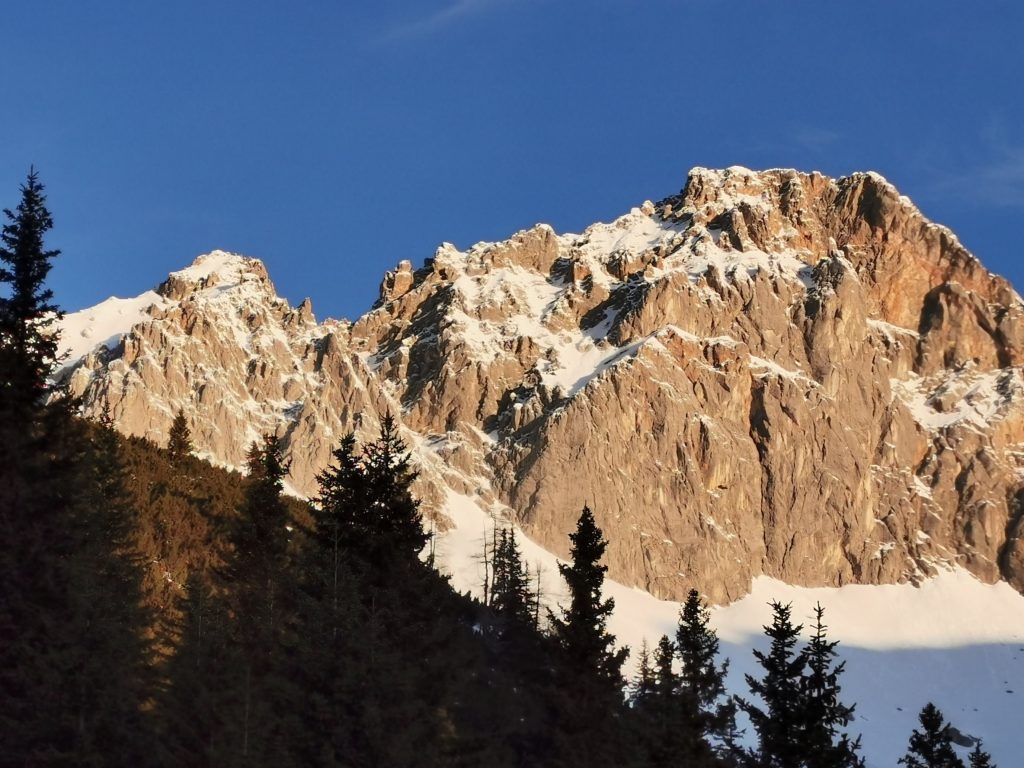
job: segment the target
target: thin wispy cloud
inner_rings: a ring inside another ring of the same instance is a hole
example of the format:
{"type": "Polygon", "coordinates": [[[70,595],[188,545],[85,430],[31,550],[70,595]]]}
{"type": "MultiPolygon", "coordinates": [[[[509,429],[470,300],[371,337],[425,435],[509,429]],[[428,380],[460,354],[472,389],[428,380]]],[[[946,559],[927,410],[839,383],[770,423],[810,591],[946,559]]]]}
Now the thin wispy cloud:
{"type": "Polygon", "coordinates": [[[933,191],[943,197],[953,196],[978,203],[1006,208],[1024,208],[1024,146],[1000,144],[986,148],[985,157],[973,163],[968,163],[955,170],[940,172],[932,185],[933,191]]]}
{"type": "Polygon", "coordinates": [[[795,131],[793,139],[797,145],[810,152],[823,152],[832,148],[842,139],[842,135],[837,131],[831,129],[812,126],[801,126],[795,131]]]}
{"type": "Polygon", "coordinates": [[[433,35],[462,20],[482,13],[509,0],[454,0],[431,14],[400,23],[384,32],[373,41],[377,44],[384,44],[433,35]]]}

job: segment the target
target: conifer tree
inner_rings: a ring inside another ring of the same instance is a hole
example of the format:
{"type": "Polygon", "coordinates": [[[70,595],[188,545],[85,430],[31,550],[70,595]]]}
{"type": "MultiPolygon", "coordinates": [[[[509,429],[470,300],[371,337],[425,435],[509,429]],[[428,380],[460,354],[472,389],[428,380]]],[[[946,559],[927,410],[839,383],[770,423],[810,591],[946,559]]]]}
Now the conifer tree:
{"type": "Polygon", "coordinates": [[[910,737],[908,752],[898,762],[908,768],[964,768],[964,764],[959,758],[953,748],[952,731],[950,724],[945,722],[942,712],[933,703],[927,703],[919,714],[920,730],[915,729],[910,737]]]}
{"type": "Polygon", "coordinates": [[[115,756],[110,744],[117,744],[122,759],[142,760],[148,750],[153,727],[142,711],[155,683],[151,645],[145,634],[152,623],[151,613],[143,607],[143,564],[133,539],[138,512],[133,506],[127,488],[128,479],[117,436],[108,417],[98,427],[77,421],[70,426],[80,432],[85,448],[77,469],[83,474],[74,516],[69,522],[76,530],[77,545],[66,566],[72,571],[73,592],[82,658],[74,679],[80,691],[78,720],[91,732],[92,749],[109,759],[115,756]]]}
{"type": "Polygon", "coordinates": [[[54,260],[61,253],[57,250],[46,250],[44,243],[45,235],[54,225],[38,175],[33,168],[21,188],[22,198],[15,211],[3,209],[7,221],[0,234],[0,365],[0,414],[6,424],[19,417],[23,429],[49,389],[47,380],[56,365],[58,338],[56,324],[63,315],[53,301],[52,291],[44,285],[54,260]]]}
{"type": "Polygon", "coordinates": [[[44,398],[53,391],[48,381],[56,366],[57,336],[52,324],[60,316],[45,281],[57,252],[44,247],[44,236],[53,224],[38,177],[33,170],[21,189],[22,199],[15,212],[6,209],[0,247],[0,574],[0,730],[4,761],[17,765],[56,764],[138,764],[147,729],[141,710],[146,685],[147,647],[141,636],[146,620],[140,605],[140,574],[130,546],[131,511],[124,499],[123,474],[111,435],[100,432],[93,443],[85,426],[73,419],[65,399],[47,405],[44,398]]]}
{"type": "Polygon", "coordinates": [[[646,638],[642,641],[637,670],[637,675],[632,684],[630,694],[630,701],[635,709],[642,710],[654,694],[656,682],[654,669],[652,663],[650,650],[646,638]]]}
{"type": "Polygon", "coordinates": [[[710,613],[697,590],[691,589],[681,609],[676,634],[676,644],[680,661],[680,690],[688,705],[691,715],[690,719],[706,743],[714,743],[716,750],[724,756],[736,753],[736,704],[726,693],[725,681],[728,669],[728,660],[718,664],[719,643],[717,634],[710,624],[710,613]]]}
{"type": "Polygon", "coordinates": [[[232,763],[236,753],[231,738],[231,715],[240,709],[237,681],[232,678],[232,672],[243,666],[236,649],[233,659],[228,641],[228,617],[225,602],[214,595],[206,581],[197,573],[191,573],[177,604],[180,617],[173,625],[175,651],[168,660],[165,672],[169,682],[158,697],[160,728],[161,763],[169,768],[181,765],[212,767],[232,763]]]}
{"type": "Polygon", "coordinates": [[[801,688],[801,702],[803,707],[804,735],[807,768],[856,768],[864,763],[857,755],[860,747],[860,738],[852,740],[840,730],[853,720],[854,706],[846,706],[839,700],[840,686],[838,681],[846,662],[834,663],[838,641],[828,641],[823,620],[824,610],[819,603],[815,608],[814,632],[808,644],[801,653],[806,662],[806,669],[801,688]]]}
{"type": "Polygon", "coordinates": [[[235,734],[232,756],[243,764],[276,761],[279,765],[290,713],[281,707],[288,702],[288,680],[276,665],[281,657],[286,632],[292,574],[289,567],[289,543],[292,520],[281,495],[286,468],[280,439],[272,434],[264,436],[262,445],[254,443],[249,452],[246,496],[238,515],[231,523],[227,536],[230,547],[220,574],[221,585],[227,597],[230,616],[228,638],[231,649],[240,661],[240,667],[234,671],[239,704],[228,720],[229,730],[235,734]]]}
{"type": "Polygon", "coordinates": [[[509,625],[515,627],[523,627],[533,624],[533,605],[535,598],[529,584],[529,574],[521,556],[514,529],[502,529],[493,557],[493,582],[491,587],[490,604],[494,611],[509,625]]]}
{"type": "Polygon", "coordinates": [[[974,748],[969,755],[969,768],[998,768],[991,761],[990,754],[982,750],[982,743],[980,739],[976,743],[974,748]]]}
{"type": "Polygon", "coordinates": [[[572,563],[559,563],[559,570],[568,587],[570,602],[558,615],[550,613],[549,618],[554,639],[559,650],[556,676],[563,694],[572,698],[562,701],[558,709],[558,731],[556,743],[556,765],[612,766],[621,764],[619,735],[621,730],[622,686],[621,668],[628,653],[626,648],[614,650],[615,638],[607,630],[607,621],[614,608],[614,599],[601,599],[606,566],[600,563],[607,545],[590,509],[584,506],[574,533],[570,534],[572,563]]]}
{"type": "Polygon", "coordinates": [[[168,448],[168,452],[173,460],[178,460],[188,456],[192,453],[193,449],[190,431],[188,427],[187,420],[182,409],[179,409],[173,420],[169,433],[168,448]]]}
{"type": "Polygon", "coordinates": [[[308,508],[312,523],[302,544],[297,567],[300,588],[297,594],[296,644],[289,675],[302,684],[301,715],[291,741],[302,766],[335,766],[359,754],[368,761],[376,748],[369,735],[374,732],[373,723],[363,721],[368,712],[377,711],[367,699],[374,697],[370,655],[376,653],[359,595],[360,586],[353,565],[356,559],[355,547],[371,535],[361,514],[364,507],[362,470],[357,459],[355,435],[349,432],[333,452],[333,462],[318,475],[319,495],[308,508]]]}
{"type": "Polygon", "coordinates": [[[805,753],[801,687],[806,658],[794,650],[803,625],[793,625],[791,619],[791,605],[772,602],[773,619],[771,625],[764,627],[765,634],[772,639],[768,654],[756,650],[752,652],[765,673],[761,679],[746,674],[746,681],[752,693],[763,702],[764,708],[739,698],[739,705],[749,716],[758,736],[759,743],[757,765],[766,768],[794,768],[800,765],[805,753]]]}
{"type": "Polygon", "coordinates": [[[291,679],[301,681],[304,691],[299,724],[290,738],[302,765],[357,765],[430,766],[438,759],[445,731],[436,713],[447,689],[441,683],[449,625],[438,613],[439,591],[448,587],[418,557],[427,539],[411,487],[415,475],[393,419],[386,417],[379,438],[359,452],[354,435],[347,435],[333,454],[334,462],[318,477],[321,492],[309,511],[313,522],[299,558],[300,590],[297,600],[296,644],[291,679]]]}
{"type": "Polygon", "coordinates": [[[429,537],[424,529],[418,501],[414,498],[410,490],[416,474],[411,465],[409,452],[398,434],[397,423],[392,415],[388,414],[382,420],[379,438],[364,447],[361,464],[364,499],[362,532],[367,536],[361,546],[369,563],[376,567],[387,567],[399,563],[410,564],[416,562],[429,537]]]}
{"type": "Polygon", "coordinates": [[[621,699],[621,668],[628,653],[627,649],[614,650],[615,638],[607,632],[607,622],[614,609],[614,599],[602,600],[603,583],[607,567],[600,563],[607,545],[589,507],[584,507],[574,533],[570,534],[572,563],[559,563],[559,570],[568,587],[570,598],[570,606],[561,610],[561,616],[550,615],[553,633],[570,665],[584,677],[592,678],[616,700],[621,699]]]}

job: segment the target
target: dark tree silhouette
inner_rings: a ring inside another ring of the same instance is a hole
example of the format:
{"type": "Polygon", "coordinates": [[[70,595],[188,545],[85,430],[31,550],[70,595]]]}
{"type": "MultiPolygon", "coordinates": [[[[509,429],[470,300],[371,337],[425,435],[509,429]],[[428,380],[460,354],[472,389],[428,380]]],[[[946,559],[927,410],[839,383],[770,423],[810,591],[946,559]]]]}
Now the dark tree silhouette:
{"type": "Polygon", "coordinates": [[[52,322],[60,316],[45,281],[57,252],[44,247],[44,236],[53,224],[38,177],[33,170],[21,189],[22,199],[15,212],[6,209],[0,249],[0,575],[0,730],[4,762],[14,765],[61,764],[140,764],[150,728],[141,710],[147,691],[148,647],[141,634],[149,622],[141,606],[141,572],[129,538],[135,515],[125,493],[125,477],[114,434],[73,419],[66,399],[45,402],[54,391],[48,380],[56,367],[57,336],[52,322]]]}
{"type": "Polygon", "coordinates": [[[21,188],[22,198],[15,211],[3,209],[7,221],[0,235],[0,374],[4,379],[0,391],[0,413],[6,421],[19,417],[21,425],[27,425],[50,387],[47,380],[56,365],[58,338],[56,324],[62,315],[45,283],[54,259],[61,253],[57,250],[46,250],[44,243],[45,235],[54,225],[38,175],[33,168],[21,188]]]}
{"type": "Polygon", "coordinates": [[[852,740],[841,730],[853,720],[854,706],[844,705],[839,698],[841,689],[839,678],[845,668],[845,662],[835,663],[837,641],[828,641],[823,620],[824,610],[819,603],[815,608],[814,634],[801,654],[806,661],[806,670],[801,686],[804,726],[804,738],[807,768],[856,768],[864,764],[857,754],[860,748],[860,737],[852,740]]]}
{"type": "Polygon", "coordinates": [[[553,636],[559,650],[556,676],[563,698],[557,706],[556,765],[586,765],[591,766],[620,765],[622,758],[619,739],[623,699],[621,669],[629,649],[614,649],[615,639],[607,630],[607,621],[615,607],[613,598],[603,599],[602,591],[606,567],[600,563],[607,545],[590,509],[584,506],[574,533],[570,534],[572,563],[559,563],[559,570],[568,587],[570,602],[558,615],[552,612],[549,616],[553,636]]]}
{"type": "Polygon", "coordinates": [[[241,663],[233,672],[239,705],[226,717],[227,729],[235,734],[231,757],[243,764],[286,764],[281,754],[291,714],[287,707],[290,681],[280,671],[278,664],[283,655],[289,614],[288,601],[294,576],[290,569],[289,544],[294,523],[281,494],[287,469],[280,439],[271,433],[250,448],[245,499],[236,518],[231,520],[227,536],[230,548],[219,575],[221,587],[226,596],[229,615],[228,640],[231,658],[237,657],[241,663]]]}
{"type": "Polygon", "coordinates": [[[997,766],[991,762],[991,755],[983,750],[980,738],[975,745],[974,749],[969,754],[969,768],[997,768],[997,766]]]}
{"type": "Polygon", "coordinates": [[[908,751],[904,757],[900,758],[899,763],[910,768],[964,768],[964,764],[955,753],[953,746],[951,725],[945,722],[942,712],[933,703],[927,703],[919,714],[920,729],[915,729],[910,737],[908,751]]]}
{"type": "Polygon", "coordinates": [[[690,722],[695,725],[701,739],[708,744],[714,743],[717,752],[724,756],[732,756],[737,753],[736,704],[726,693],[725,683],[729,661],[718,663],[719,643],[717,635],[710,623],[710,614],[696,589],[691,589],[680,611],[675,641],[680,661],[679,687],[690,722]]]}
{"type": "Polygon", "coordinates": [[[765,634],[772,639],[768,654],[755,649],[753,653],[765,674],[759,679],[747,674],[746,681],[752,693],[763,701],[763,707],[740,698],[739,705],[749,716],[758,736],[758,750],[757,765],[767,768],[794,768],[800,765],[805,753],[801,688],[806,659],[795,650],[802,626],[791,624],[791,605],[772,602],[773,619],[771,625],[764,627],[765,634]]]}
{"type": "Polygon", "coordinates": [[[183,410],[179,409],[173,420],[169,433],[168,448],[168,452],[173,460],[177,460],[189,456],[193,450],[193,445],[191,439],[191,434],[183,410]]]}

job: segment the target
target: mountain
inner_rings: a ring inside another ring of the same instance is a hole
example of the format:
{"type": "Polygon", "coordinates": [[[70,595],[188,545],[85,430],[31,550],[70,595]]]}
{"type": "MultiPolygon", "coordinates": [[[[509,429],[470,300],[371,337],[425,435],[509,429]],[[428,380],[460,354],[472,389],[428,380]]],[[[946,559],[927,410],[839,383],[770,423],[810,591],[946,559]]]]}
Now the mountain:
{"type": "Polygon", "coordinates": [[[121,431],[162,441],[177,408],[185,409],[198,449],[216,462],[239,467],[251,441],[267,430],[286,436],[294,490],[308,495],[338,438],[351,429],[369,437],[386,410],[399,416],[423,469],[421,493],[443,529],[463,497],[488,514],[513,518],[535,542],[563,557],[578,509],[590,502],[609,539],[610,575],[659,597],[679,599],[693,583],[718,603],[738,599],[760,574],[805,586],[917,582],[944,566],[961,565],[982,580],[1024,586],[1024,541],[1020,534],[1024,430],[1021,299],[1005,281],[987,272],[949,230],[932,223],[876,173],[833,180],[814,173],[692,170],[681,193],[574,236],[540,225],[499,243],[480,243],[463,252],[446,243],[418,270],[407,261],[385,276],[376,307],[356,321],[315,321],[309,301],[293,308],[277,296],[262,262],[221,252],[207,254],[136,300],[111,300],[65,319],[66,379],[90,416],[109,411],[121,431]]]}
{"type": "Polygon", "coordinates": [[[64,318],[65,380],[90,417],[109,413],[121,431],[163,443],[177,409],[185,411],[198,453],[220,465],[241,467],[249,443],[268,430],[283,435],[291,463],[290,486],[298,494],[316,493],[315,475],[345,432],[373,439],[384,412],[396,414],[420,470],[419,492],[439,531],[437,557],[458,590],[480,588],[482,543],[497,519],[510,519],[529,536],[523,547],[551,602],[562,598],[554,555],[564,557],[581,506],[590,503],[609,542],[610,592],[617,604],[611,630],[632,646],[673,630],[680,596],[693,585],[723,606],[714,613],[736,692],[742,693],[771,597],[794,603],[794,618],[804,622],[818,599],[848,664],[845,689],[859,709],[853,729],[864,733],[869,766],[895,764],[923,703],[934,700],[963,732],[983,737],[998,763],[1009,765],[1016,749],[1015,692],[1024,690],[1024,596],[1024,568],[1021,299],[1005,281],[987,272],[950,231],[927,219],[876,173],[830,179],[814,173],[692,170],[682,192],[576,234],[557,234],[544,225],[462,251],[445,243],[417,270],[407,260],[385,275],[376,307],[355,321],[316,321],[308,300],[294,308],[278,296],[262,262],[215,250],[135,299],[112,299],[64,318]]]}

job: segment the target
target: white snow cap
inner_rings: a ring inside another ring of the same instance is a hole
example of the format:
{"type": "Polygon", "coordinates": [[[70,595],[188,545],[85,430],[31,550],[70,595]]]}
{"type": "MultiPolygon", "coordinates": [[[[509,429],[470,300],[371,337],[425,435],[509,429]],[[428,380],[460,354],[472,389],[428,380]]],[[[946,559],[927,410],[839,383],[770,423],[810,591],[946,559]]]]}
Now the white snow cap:
{"type": "Polygon", "coordinates": [[[171,273],[171,277],[193,282],[210,281],[211,277],[217,276],[217,283],[236,283],[241,282],[243,273],[250,270],[253,265],[258,264],[258,260],[222,250],[214,250],[196,258],[190,266],[182,270],[171,273]]]}

